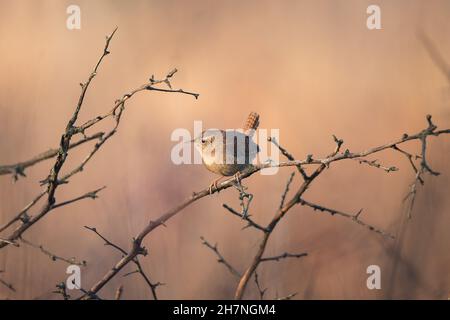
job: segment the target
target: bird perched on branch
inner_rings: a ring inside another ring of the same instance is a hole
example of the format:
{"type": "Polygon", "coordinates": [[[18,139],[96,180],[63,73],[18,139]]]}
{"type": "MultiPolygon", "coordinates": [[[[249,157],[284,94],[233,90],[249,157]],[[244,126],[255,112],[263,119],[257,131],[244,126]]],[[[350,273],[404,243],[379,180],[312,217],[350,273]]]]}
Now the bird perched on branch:
{"type": "Polygon", "coordinates": [[[210,129],[203,131],[201,135],[193,140],[195,146],[201,155],[203,163],[207,169],[222,176],[212,182],[209,189],[212,194],[213,187],[218,190],[217,183],[226,176],[235,176],[237,182],[240,183],[240,174],[245,170],[251,166],[259,151],[259,146],[254,142],[252,138],[259,124],[259,116],[256,112],[251,112],[244,124],[243,128],[239,130],[233,129],[222,130],[218,129],[210,129]]]}

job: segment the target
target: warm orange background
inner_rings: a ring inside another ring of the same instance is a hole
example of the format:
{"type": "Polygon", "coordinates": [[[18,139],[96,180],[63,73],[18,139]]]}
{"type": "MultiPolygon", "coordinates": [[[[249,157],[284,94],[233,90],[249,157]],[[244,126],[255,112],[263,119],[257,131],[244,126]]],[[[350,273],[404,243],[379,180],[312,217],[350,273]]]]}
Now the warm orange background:
{"type": "MultiPolygon", "coordinates": [[[[170,163],[171,133],[175,128],[192,128],[194,120],[203,120],[206,126],[225,128],[240,126],[250,110],[261,113],[261,128],[280,128],[281,143],[300,159],[309,154],[324,155],[333,149],[332,133],[346,140],[346,148],[355,151],[399,138],[404,132],[416,132],[426,126],[425,113],[433,114],[436,125],[450,127],[449,85],[416,36],[416,29],[423,28],[450,60],[450,3],[446,1],[377,1],[382,11],[382,30],[369,31],[366,27],[366,8],[373,1],[55,1],[0,1],[0,164],[24,160],[57,144],[79,96],[79,82],[85,80],[104,46],[104,36],[119,26],[108,55],[87,97],[79,119],[86,120],[110,108],[115,99],[146,81],[152,73],[160,77],[175,66],[179,69],[172,84],[201,93],[199,101],[187,96],[145,92],[129,102],[119,132],[72,182],[58,189],[57,200],[65,200],[107,184],[107,188],[96,201],[89,200],[52,212],[25,234],[26,239],[41,244],[60,255],[88,260],[88,266],[82,269],[82,286],[89,289],[121,256],[82,227],[95,226],[109,238],[126,247],[147,222],[210,183],[215,176],[200,166],[176,166],[170,163]],[[66,30],[66,7],[71,4],[81,5],[82,27],[79,31],[66,30]]],[[[298,292],[297,299],[447,298],[450,288],[450,259],[449,136],[430,141],[430,164],[443,175],[426,179],[426,186],[420,189],[412,219],[401,227],[402,201],[414,176],[406,159],[389,151],[375,157],[401,170],[391,174],[350,161],[333,165],[305,195],[305,199],[354,213],[363,206],[365,221],[396,234],[404,231],[400,241],[387,240],[343,218],[314,213],[307,208],[295,207],[277,228],[268,245],[267,255],[308,251],[308,258],[263,264],[259,269],[260,281],[268,289],[267,298],[298,292]],[[366,268],[373,263],[382,268],[382,291],[366,289],[366,268]]],[[[195,203],[144,240],[150,254],[141,261],[152,279],[167,284],[157,290],[161,298],[232,298],[237,282],[198,239],[202,235],[212,243],[217,242],[224,256],[242,272],[252,259],[260,233],[241,229],[244,224],[221,207],[224,202],[238,208],[237,192],[231,189],[195,203]]],[[[0,277],[16,286],[16,294],[0,285],[0,299],[61,298],[50,291],[66,278],[64,262],[53,262],[37,250],[24,245],[19,248],[10,246],[0,251],[0,277]]],[[[27,170],[28,177],[12,184],[9,176],[0,176],[0,223],[12,217],[40,190],[38,181],[46,177],[53,162],[47,161],[27,170]]],[[[255,175],[244,182],[255,196],[251,212],[256,220],[265,224],[273,215],[291,168],[285,168],[276,176],[255,175]]],[[[124,298],[150,299],[149,290],[137,274],[124,278],[118,275],[99,295],[111,299],[118,285],[124,284],[124,298]]],[[[71,152],[64,173],[79,162],[89,150],[86,146],[71,152]]],[[[252,280],[246,298],[258,297],[252,280]]],[[[407,149],[418,150],[416,143],[407,149]]]]}

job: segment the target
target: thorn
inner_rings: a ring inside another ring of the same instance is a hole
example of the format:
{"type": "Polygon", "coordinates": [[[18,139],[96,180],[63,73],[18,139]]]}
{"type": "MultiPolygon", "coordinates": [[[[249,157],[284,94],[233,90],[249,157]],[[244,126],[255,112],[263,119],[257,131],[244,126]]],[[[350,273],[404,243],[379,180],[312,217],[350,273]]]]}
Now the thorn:
{"type": "Polygon", "coordinates": [[[363,209],[362,207],[354,217],[355,220],[358,220],[359,217],[363,210],[363,209]]]}

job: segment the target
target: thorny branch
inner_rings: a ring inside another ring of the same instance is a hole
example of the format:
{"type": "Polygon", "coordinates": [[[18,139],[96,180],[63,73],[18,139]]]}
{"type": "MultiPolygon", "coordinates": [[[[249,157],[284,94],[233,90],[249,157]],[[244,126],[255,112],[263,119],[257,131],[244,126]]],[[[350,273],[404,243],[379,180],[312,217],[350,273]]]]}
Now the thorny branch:
{"type": "MultiPolygon", "coordinates": [[[[0,249],[10,244],[18,245],[15,241],[21,238],[23,233],[42,218],[49,212],[55,208],[71,204],[77,201],[87,198],[95,199],[98,193],[102,188],[68,201],[57,204],[55,196],[58,186],[67,183],[72,176],[82,171],[88,162],[108,139],[115,134],[119,125],[122,113],[125,108],[125,103],[138,92],[149,91],[156,91],[186,94],[198,98],[199,94],[181,89],[173,89],[170,80],[177,71],[177,69],[170,71],[163,80],[155,80],[153,75],[147,83],[128,93],[116,101],[113,107],[108,113],[96,117],[78,126],[76,124],[85,96],[91,82],[96,75],[105,56],[109,54],[109,44],[117,29],[117,27],[107,38],[102,54],[89,77],[85,83],[80,83],[81,93],[73,114],[67,124],[58,149],[52,150],[35,157],[31,160],[13,165],[1,166],[2,174],[11,173],[11,169],[18,174],[22,175],[24,169],[39,162],[56,156],[56,160],[48,177],[40,183],[47,187],[41,192],[23,209],[9,221],[3,224],[0,228],[1,233],[18,222],[22,222],[11,234],[4,239],[0,238],[0,249]],[[69,149],[94,139],[99,139],[92,150],[78,166],[63,176],[59,177],[60,172],[65,162],[69,149]],[[111,131],[104,133],[98,133],[92,136],[86,136],[85,131],[101,121],[110,117],[115,120],[115,124],[111,131]],[[45,196],[46,202],[36,215],[32,216],[28,212],[45,196]],[[75,143],[71,143],[71,138],[77,134],[82,134],[83,138],[75,143]],[[166,84],[170,89],[159,88],[158,84],[166,84]]],[[[137,264],[139,272],[151,287],[153,296],[156,300],[155,288],[163,283],[152,284],[143,271],[137,258],[132,260],[137,264]]],[[[86,292],[86,296],[93,297],[96,293],[86,292]]],[[[140,247],[136,252],[143,253],[140,247]]]]}
{"type": "Polygon", "coordinates": [[[265,232],[268,230],[266,228],[261,226],[255,222],[250,218],[252,216],[250,215],[245,215],[245,216],[241,213],[237,212],[237,211],[226,204],[223,204],[223,207],[228,210],[228,211],[234,215],[235,215],[246,221],[247,221],[248,225],[243,228],[254,227],[259,230],[265,232]]]}
{"type": "MultiPolygon", "coordinates": [[[[133,261],[137,267],[137,270],[128,273],[123,276],[126,276],[135,273],[139,273],[150,288],[154,300],[157,300],[157,295],[156,291],[157,287],[162,285],[164,284],[159,282],[155,283],[152,283],[149,278],[144,271],[137,257],[133,260],[133,261]]],[[[101,234],[98,232],[96,228],[92,227],[85,226],[85,228],[93,232],[105,242],[105,245],[110,246],[114,248],[120,252],[125,256],[128,254],[126,251],[116,244],[115,244],[106,238],[101,234]]],[[[146,249],[142,247],[142,255],[146,255],[147,253],[146,249]]]]}
{"type": "Polygon", "coordinates": [[[269,257],[265,258],[261,258],[261,262],[270,261],[279,261],[283,259],[290,258],[299,258],[304,257],[308,255],[307,253],[293,254],[286,252],[282,254],[277,256],[269,257]]]}
{"type": "MultiPolygon", "coordinates": [[[[41,219],[49,212],[55,208],[56,197],[56,191],[59,185],[60,185],[68,181],[59,179],[59,174],[66,160],[70,146],[72,137],[76,133],[75,126],[74,126],[78,118],[78,115],[83,104],[86,93],[92,81],[97,74],[98,68],[105,57],[110,53],[108,49],[111,40],[117,29],[117,28],[110,34],[112,35],[106,37],[106,42],[102,54],[86,82],[80,84],[81,88],[81,92],[74,112],[67,124],[65,130],[60,139],[60,145],[56,156],[56,160],[45,182],[47,187],[43,195],[38,195],[32,202],[32,206],[38,202],[40,198],[46,195],[46,202],[40,211],[33,217],[27,217],[26,220],[22,220],[22,224],[11,233],[6,239],[13,242],[22,236],[21,235],[33,225],[41,219]]],[[[0,242],[0,248],[2,248],[9,244],[8,242],[0,242]]],[[[23,216],[21,215],[11,219],[17,221],[23,216]]],[[[100,140],[101,142],[104,138],[102,133],[100,140]]],[[[10,222],[5,225],[9,226],[13,224],[10,222]]],[[[27,212],[22,210],[22,214],[27,212]]]]}
{"type": "Polygon", "coordinates": [[[332,216],[337,215],[350,219],[355,222],[365,227],[370,230],[392,239],[396,238],[392,235],[384,231],[364,222],[361,220],[359,218],[362,212],[361,208],[356,214],[352,214],[346,213],[341,211],[315,204],[312,203],[300,198],[298,201],[303,206],[307,206],[311,207],[314,211],[317,211],[326,212],[332,215],[332,216]]]}
{"type": "Polygon", "coordinates": [[[203,246],[204,245],[213,251],[218,257],[218,263],[220,263],[224,264],[231,274],[239,278],[241,275],[230,263],[225,260],[225,259],[219,251],[217,247],[217,244],[213,245],[208,242],[202,235],[200,238],[202,242],[203,246]]]}
{"type": "MultiPolygon", "coordinates": [[[[20,162],[15,164],[7,165],[0,165],[0,175],[12,174],[15,181],[18,180],[19,176],[26,177],[25,173],[25,169],[34,165],[40,162],[50,159],[54,157],[59,153],[59,149],[51,149],[38,155],[28,160],[20,162]]],[[[99,132],[90,136],[86,136],[76,142],[69,145],[69,150],[76,147],[93,140],[99,139],[103,136],[104,132],[99,132]]]]}
{"type": "MultiPolygon", "coordinates": [[[[295,161],[295,159],[292,154],[291,154],[277,142],[275,138],[271,137],[269,137],[268,140],[270,142],[276,146],[280,151],[288,160],[295,161]]],[[[308,180],[308,176],[304,169],[303,169],[301,165],[297,165],[296,167],[302,176],[304,180],[308,180]]]]}
{"type": "Polygon", "coordinates": [[[78,261],[75,257],[69,258],[65,258],[57,255],[51,252],[47,249],[42,246],[44,245],[38,245],[31,242],[21,237],[20,240],[24,243],[36,249],[39,249],[42,253],[46,255],[53,261],[62,261],[70,265],[86,266],[87,264],[86,260],[78,261]]]}
{"type": "MultiPolygon", "coordinates": [[[[343,141],[335,138],[336,146],[335,151],[326,157],[321,159],[315,159],[310,155],[304,160],[292,160],[276,164],[270,163],[257,165],[243,172],[240,176],[241,180],[247,178],[265,168],[274,167],[282,167],[310,165],[319,165],[308,178],[304,181],[290,201],[285,204],[283,208],[277,210],[275,216],[268,226],[268,230],[273,230],[283,216],[296,204],[298,204],[301,197],[311,184],[325,169],[329,168],[332,163],[349,159],[360,158],[386,150],[393,148],[393,146],[415,140],[419,140],[422,136],[437,136],[450,133],[450,129],[438,130],[434,127],[429,127],[417,133],[410,135],[405,134],[400,138],[394,141],[362,151],[353,153],[348,150],[344,152],[340,152],[343,141]]],[[[219,183],[217,189],[215,188],[210,192],[209,187],[198,192],[194,192],[191,196],[181,203],[163,214],[157,219],[149,223],[134,239],[132,248],[128,255],[119,260],[98,282],[91,287],[91,292],[98,292],[107,283],[125,266],[137,256],[142,242],[147,235],[157,228],[165,225],[168,220],[193,203],[205,197],[235,185],[235,178],[230,178],[219,183]]],[[[271,232],[265,232],[263,238],[260,243],[260,247],[252,263],[243,276],[236,292],[236,298],[241,299],[248,281],[259,263],[271,232]]],[[[431,116],[427,116],[431,120],[431,116]]]]}
{"type": "MultiPolygon", "coordinates": [[[[246,270],[240,280],[235,293],[235,299],[239,300],[242,299],[248,283],[251,277],[255,272],[261,262],[270,236],[279,222],[285,215],[298,201],[302,195],[308,188],[314,179],[315,179],[327,168],[327,164],[321,164],[310,176],[304,177],[304,181],[296,193],[288,203],[284,204],[282,207],[277,209],[274,216],[266,228],[267,229],[259,243],[258,249],[250,265],[246,270]]],[[[343,141],[338,139],[334,136],[333,136],[336,143],[335,151],[328,156],[331,157],[338,154],[343,143],[343,141]]],[[[312,160],[312,155],[307,155],[308,160],[312,160]]],[[[269,138],[269,141],[274,140],[269,138]]]]}
{"type": "Polygon", "coordinates": [[[358,159],[353,159],[359,162],[361,164],[366,164],[373,167],[381,169],[389,173],[389,172],[393,171],[397,171],[399,170],[398,168],[394,166],[388,167],[382,165],[375,159],[376,160],[358,159]]]}
{"type": "MultiPolygon", "coordinates": [[[[137,93],[144,91],[155,91],[186,94],[198,98],[199,94],[181,89],[173,89],[170,80],[178,70],[175,69],[168,73],[164,79],[156,81],[153,75],[147,83],[131,91],[115,101],[113,108],[107,113],[95,117],[79,125],[75,125],[87,91],[103,60],[109,53],[109,44],[117,29],[107,38],[102,54],[86,82],[81,84],[81,93],[73,114],[61,136],[59,148],[48,152],[24,162],[0,167],[0,174],[11,174],[16,178],[24,174],[24,169],[49,158],[56,157],[55,162],[47,178],[41,182],[46,187],[31,202],[9,221],[0,227],[2,233],[17,222],[21,223],[13,232],[4,239],[0,239],[0,249],[10,244],[17,245],[17,240],[22,238],[22,234],[52,210],[60,206],[67,205],[86,198],[95,198],[100,189],[68,201],[56,203],[56,191],[59,186],[67,183],[72,176],[80,172],[106,141],[116,133],[126,102],[137,93]],[[81,144],[95,139],[99,139],[92,150],[80,164],[65,175],[60,174],[68,154],[68,150],[81,144]],[[114,118],[115,126],[108,133],[98,133],[89,137],[84,132],[106,118],[114,118]],[[30,215],[29,211],[44,197],[44,206],[34,215],[30,215]],[[72,137],[81,133],[84,138],[72,144],[72,137]],[[163,83],[167,88],[157,87],[163,83]]],[[[390,149],[397,151],[407,156],[416,174],[408,196],[411,200],[411,211],[415,199],[417,183],[423,183],[423,176],[427,173],[431,175],[439,175],[430,166],[426,159],[427,139],[450,133],[450,129],[437,130],[429,114],[427,117],[428,127],[417,133],[410,135],[406,134],[394,141],[359,152],[341,151],[343,141],[333,136],[336,146],[335,151],[323,158],[316,158],[309,154],[304,160],[298,160],[272,138],[268,140],[275,144],[288,161],[277,163],[267,163],[256,165],[241,173],[240,180],[245,179],[265,168],[295,166],[304,180],[289,201],[286,200],[293,177],[288,182],[279,207],[275,212],[271,221],[264,227],[253,221],[247,213],[249,206],[240,213],[228,206],[223,206],[231,213],[242,218],[248,223],[248,227],[254,227],[263,233],[256,253],[249,266],[242,275],[235,270],[240,279],[235,294],[235,299],[242,299],[249,280],[261,262],[291,257],[299,257],[305,254],[286,254],[276,257],[263,258],[270,235],[287,212],[297,204],[306,205],[314,209],[349,218],[370,230],[384,235],[388,234],[359,220],[360,212],[353,215],[307,202],[303,199],[303,195],[317,177],[334,163],[345,160],[353,160],[391,172],[396,171],[397,167],[385,167],[374,160],[367,160],[366,157],[390,149]],[[419,141],[421,145],[421,155],[414,160],[421,159],[420,164],[416,166],[412,156],[398,147],[411,141],[419,141]],[[307,165],[313,167],[312,173],[308,175],[304,169],[307,165]]],[[[107,240],[93,228],[86,227],[122,253],[121,259],[96,283],[88,290],[80,290],[84,293],[83,298],[98,298],[97,293],[131,261],[137,265],[136,273],[140,273],[152,290],[153,296],[156,300],[155,288],[161,283],[152,284],[145,275],[137,257],[148,253],[142,245],[143,240],[155,229],[165,225],[167,221],[191,204],[213,193],[235,186],[234,177],[222,182],[211,193],[209,187],[194,193],[183,202],[163,214],[156,221],[151,221],[133,239],[131,249],[127,251],[107,240]]],[[[216,246],[210,246],[212,250],[219,254],[216,246]]],[[[291,294],[287,299],[296,294],[291,294]]]]}
{"type": "Polygon", "coordinates": [[[263,300],[264,298],[264,296],[268,288],[265,288],[263,289],[260,284],[258,276],[258,274],[255,270],[255,278],[254,276],[256,286],[258,290],[260,298],[260,300],[263,300]]]}
{"type": "Polygon", "coordinates": [[[281,201],[279,207],[280,210],[284,205],[286,198],[287,195],[289,191],[290,186],[293,181],[295,174],[295,172],[292,172],[288,180],[286,185],[285,190],[282,195],[281,197],[281,201]]]}
{"type": "MultiPolygon", "coordinates": [[[[122,113],[125,108],[125,103],[138,92],[147,91],[160,91],[187,94],[198,98],[199,94],[180,89],[176,90],[171,87],[170,80],[178,70],[176,69],[170,71],[163,80],[155,80],[153,75],[150,79],[149,82],[126,94],[120,99],[116,100],[113,108],[107,113],[92,119],[79,126],[74,126],[84,100],[85,95],[90,83],[97,73],[99,67],[104,57],[110,53],[108,48],[111,40],[117,29],[115,29],[111,35],[106,38],[106,43],[103,53],[86,83],[81,84],[82,91],[74,113],[70,120],[62,137],[55,164],[49,176],[41,182],[48,187],[40,193],[29,204],[7,223],[0,227],[0,232],[4,231],[18,221],[23,223],[11,234],[4,241],[0,241],[0,249],[11,243],[20,237],[26,230],[43,217],[50,211],[63,204],[55,205],[55,196],[56,189],[59,185],[67,183],[72,176],[82,171],[87,163],[95,154],[107,140],[111,138],[116,132],[119,125],[122,113]],[[95,135],[99,140],[91,151],[79,165],[71,171],[62,177],[58,178],[59,171],[64,163],[67,156],[67,152],[72,136],[80,133],[84,135],[86,130],[101,121],[110,117],[114,118],[115,124],[112,130],[107,133],[95,135]],[[41,210],[34,217],[30,217],[27,212],[41,200],[47,194],[47,202],[41,210]],[[168,90],[155,87],[160,84],[165,84],[169,86],[168,90]]],[[[77,201],[81,199],[75,199],[72,201],[77,201]]]]}

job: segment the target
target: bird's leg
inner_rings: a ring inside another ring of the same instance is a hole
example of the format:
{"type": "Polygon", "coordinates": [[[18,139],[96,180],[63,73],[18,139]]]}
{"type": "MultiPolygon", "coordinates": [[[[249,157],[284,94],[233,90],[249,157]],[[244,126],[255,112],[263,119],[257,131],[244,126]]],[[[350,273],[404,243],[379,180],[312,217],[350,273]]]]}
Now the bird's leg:
{"type": "Polygon", "coordinates": [[[248,212],[250,204],[251,200],[252,202],[253,195],[248,193],[245,191],[247,188],[243,186],[241,182],[242,176],[241,172],[238,171],[233,177],[235,181],[234,185],[237,189],[239,192],[239,198],[241,203],[242,213],[242,218],[245,219],[249,216],[248,212]]]}
{"type": "Polygon", "coordinates": [[[219,193],[218,187],[218,183],[223,177],[224,179],[224,176],[220,176],[220,177],[216,179],[210,184],[209,189],[209,194],[212,194],[213,192],[213,186],[219,193]]]}
{"type": "Polygon", "coordinates": [[[240,186],[241,186],[241,172],[239,171],[235,174],[234,175],[234,179],[235,179],[237,184],[240,186]]]}

